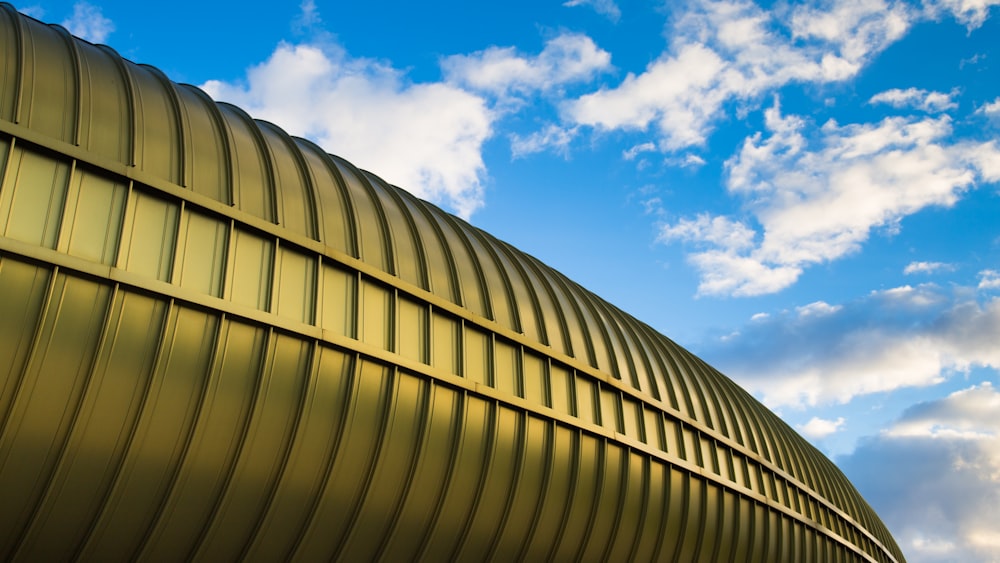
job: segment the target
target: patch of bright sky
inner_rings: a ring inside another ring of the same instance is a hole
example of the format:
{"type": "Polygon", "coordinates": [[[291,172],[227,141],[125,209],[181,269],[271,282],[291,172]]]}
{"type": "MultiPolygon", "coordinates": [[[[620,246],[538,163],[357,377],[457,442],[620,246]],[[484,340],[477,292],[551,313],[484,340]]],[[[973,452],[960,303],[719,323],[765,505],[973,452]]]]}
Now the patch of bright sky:
{"type": "MultiPolygon", "coordinates": [[[[1000,473],[1000,445],[937,435],[918,438],[886,434],[917,405],[960,405],[973,386],[985,395],[999,387],[1000,300],[1000,77],[1000,15],[996,0],[935,1],[837,0],[797,3],[706,2],[662,3],[598,0],[485,3],[450,0],[419,2],[212,3],[37,0],[17,6],[44,21],[65,22],[96,13],[111,26],[87,26],[127,58],[160,67],[175,81],[203,84],[295,132],[329,140],[327,148],[379,173],[413,177],[444,168],[438,186],[403,185],[468,215],[473,223],[560,270],[572,279],[693,350],[770,402],[785,419],[846,467],[861,491],[876,497],[911,561],[986,560],[982,530],[958,513],[944,536],[904,510],[905,502],[878,493],[876,471],[933,450],[945,461],[956,452],[983,452],[987,470],[1000,473]],[[251,69],[259,69],[268,84],[295,70],[318,76],[301,107],[288,107],[253,83],[251,69]],[[353,75],[396,114],[397,130],[341,87],[353,75]],[[429,143],[414,118],[439,115],[443,138],[429,143]],[[392,163],[394,153],[406,158],[407,147],[423,148],[427,167],[392,163]],[[377,149],[368,130],[396,143],[388,154],[377,149]],[[434,101],[449,97],[466,110],[459,116],[434,101]],[[302,65],[266,66],[279,53],[302,65]],[[892,353],[881,355],[868,342],[883,343],[892,353]],[[872,444],[896,458],[873,455],[872,444]]],[[[962,493],[1000,499],[996,481],[968,479],[962,493]]],[[[929,505],[948,506],[946,485],[937,486],[929,505]]]]}

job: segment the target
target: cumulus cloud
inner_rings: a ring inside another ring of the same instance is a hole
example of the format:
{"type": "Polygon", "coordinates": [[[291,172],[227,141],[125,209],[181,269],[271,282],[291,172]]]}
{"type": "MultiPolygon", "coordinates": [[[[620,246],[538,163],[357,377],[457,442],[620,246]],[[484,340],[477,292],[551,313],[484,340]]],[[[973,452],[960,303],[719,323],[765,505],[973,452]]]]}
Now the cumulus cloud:
{"type": "Polygon", "coordinates": [[[100,8],[83,1],[74,4],[72,15],[60,24],[72,34],[94,43],[103,43],[115,29],[113,22],[104,16],[100,8]]]}
{"type": "Polygon", "coordinates": [[[619,86],[583,96],[567,106],[567,112],[573,122],[603,129],[645,130],[651,123],[659,130],[662,145],[671,150],[702,144],[706,137],[709,123],[727,96],[718,87],[718,77],[727,64],[713,51],[699,44],[683,47],[676,55],[653,62],[642,75],[629,74],[619,86]]]}
{"type": "Polygon", "coordinates": [[[858,396],[904,388],[934,385],[957,373],[976,367],[1000,368],[1000,298],[970,297],[967,289],[945,290],[932,284],[914,287],[906,286],[874,292],[860,299],[839,306],[820,302],[763,317],[758,316],[737,331],[738,336],[707,343],[697,350],[701,356],[773,407],[789,406],[798,407],[845,403],[858,396]]]}
{"type": "Polygon", "coordinates": [[[351,57],[339,46],[281,43],[267,61],[248,70],[245,83],[210,81],[202,86],[213,98],[241,106],[255,117],[271,121],[294,134],[312,139],[329,151],[337,154],[422,197],[445,204],[466,218],[483,205],[483,181],[485,169],[481,154],[482,143],[491,135],[494,116],[484,99],[446,83],[414,83],[407,80],[403,73],[382,62],[351,57]]]}
{"type": "Polygon", "coordinates": [[[797,428],[801,434],[808,438],[816,440],[824,438],[839,431],[845,425],[845,418],[839,417],[835,420],[829,420],[816,417],[812,417],[808,422],[803,425],[798,425],[797,428]]]}
{"type": "Polygon", "coordinates": [[[595,10],[599,14],[603,15],[613,22],[618,22],[621,16],[621,12],[617,4],[612,0],[569,0],[563,3],[564,7],[584,6],[588,6],[595,10]]]}
{"type": "MultiPolygon", "coordinates": [[[[323,22],[314,0],[301,0],[299,15],[292,23],[294,29],[314,37],[306,42],[279,44],[268,59],[248,69],[245,79],[232,82],[212,80],[201,85],[213,98],[240,106],[256,118],[271,121],[294,135],[309,138],[327,150],[379,175],[389,182],[446,207],[466,219],[484,204],[484,184],[488,175],[482,154],[485,141],[494,135],[498,120],[524,106],[528,96],[559,94],[565,85],[584,82],[610,67],[610,55],[585,35],[565,32],[549,39],[539,54],[525,54],[511,47],[492,47],[467,55],[448,56],[440,60],[442,80],[417,82],[385,61],[351,56],[321,28],[323,22]]],[[[518,156],[549,149],[564,153],[576,132],[572,127],[552,126],[527,136],[510,135],[513,154],[518,156]]]]}
{"type": "MultiPolygon", "coordinates": [[[[582,125],[602,131],[621,130],[654,135],[657,149],[668,153],[704,145],[717,124],[727,118],[734,105],[739,109],[755,105],[760,98],[790,84],[821,85],[852,80],[873,58],[902,37],[917,23],[950,14],[973,29],[984,22],[991,7],[1000,0],[929,0],[918,4],[896,0],[835,0],[807,2],[792,6],[780,4],[766,9],[749,0],[696,0],[683,3],[672,15],[664,35],[670,39],[667,48],[641,72],[630,72],[619,82],[562,103],[562,117],[569,125],[582,125]]],[[[911,88],[890,90],[873,96],[871,103],[883,103],[935,113],[956,109],[955,94],[911,88]]],[[[614,6],[604,0],[570,0],[565,5],[614,6]]]]}
{"type": "Polygon", "coordinates": [[[891,89],[875,95],[869,100],[869,104],[887,104],[896,108],[915,108],[930,113],[938,113],[954,109],[959,106],[953,99],[955,92],[946,93],[914,88],[907,89],[891,89]]]}
{"type": "Polygon", "coordinates": [[[474,90],[499,96],[545,91],[569,83],[591,80],[597,73],[610,68],[611,55],[598,47],[587,35],[564,33],[547,41],[542,51],[536,56],[524,55],[512,47],[493,47],[467,55],[453,55],[442,60],[441,65],[448,82],[474,90]]]}
{"type": "Polygon", "coordinates": [[[676,18],[667,35],[672,38],[669,48],[640,74],[629,73],[618,86],[603,89],[566,103],[563,114],[572,122],[605,130],[655,130],[662,150],[673,151],[704,144],[715,122],[723,117],[725,104],[733,100],[748,100],[789,83],[822,83],[842,81],[855,76],[870,58],[903,35],[914,18],[907,7],[896,3],[843,0],[826,3],[822,9],[806,6],[771,13],[746,0],[710,1],[693,2],[690,9],[676,18]]]}
{"type": "Polygon", "coordinates": [[[1000,550],[1000,537],[994,525],[1000,518],[1000,416],[1000,393],[987,381],[934,401],[915,405],[906,411],[899,420],[879,435],[868,439],[852,454],[838,459],[838,464],[884,520],[910,560],[915,562],[992,561],[1000,550]]]}
{"type": "Polygon", "coordinates": [[[930,206],[950,206],[977,183],[1000,181],[1000,149],[996,142],[953,141],[950,117],[888,117],[879,122],[841,125],[831,120],[816,130],[804,118],[782,115],[777,101],[765,114],[768,137],[758,133],[746,139],[739,152],[727,162],[727,190],[743,200],[756,225],[741,221],[741,246],[720,243],[715,224],[734,224],[724,217],[687,219],[662,227],[660,240],[684,239],[701,248],[688,256],[701,273],[699,295],[746,296],[777,292],[793,284],[808,265],[831,261],[858,250],[876,228],[896,229],[902,218],[930,206]]]}
{"type": "Polygon", "coordinates": [[[954,271],[954,266],[950,264],[939,262],[917,261],[912,261],[903,270],[904,275],[921,274],[928,274],[940,271],[954,271]]]}

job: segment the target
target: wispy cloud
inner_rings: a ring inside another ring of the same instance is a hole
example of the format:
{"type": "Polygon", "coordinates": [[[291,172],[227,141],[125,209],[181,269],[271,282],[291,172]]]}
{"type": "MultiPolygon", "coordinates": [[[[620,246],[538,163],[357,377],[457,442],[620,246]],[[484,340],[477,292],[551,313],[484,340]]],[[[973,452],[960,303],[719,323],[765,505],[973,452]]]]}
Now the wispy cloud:
{"type": "Polygon", "coordinates": [[[61,23],[72,34],[95,43],[103,43],[115,29],[113,22],[104,16],[100,8],[83,1],[74,3],[72,15],[61,23]]]}
{"type": "Polygon", "coordinates": [[[891,117],[875,123],[841,125],[831,121],[816,129],[800,116],[783,116],[777,103],[766,112],[767,138],[758,133],[746,139],[739,153],[727,162],[729,193],[743,200],[756,225],[725,219],[725,224],[739,225],[743,245],[720,244],[716,228],[717,220],[700,217],[696,220],[682,219],[676,224],[663,226],[661,241],[682,238],[701,248],[688,256],[701,273],[699,294],[745,296],[778,292],[795,282],[805,267],[837,259],[859,249],[875,228],[897,228],[902,218],[930,206],[950,206],[979,182],[1000,181],[1000,149],[995,142],[954,141],[950,117],[891,117]]]}
{"type": "Polygon", "coordinates": [[[925,16],[933,18],[937,18],[946,12],[971,29],[979,28],[986,20],[991,7],[1000,5],[1000,0],[927,0],[923,2],[925,16]]]}
{"type": "Polygon", "coordinates": [[[293,22],[293,28],[299,32],[306,32],[315,29],[323,23],[318,9],[314,0],[303,0],[300,4],[300,9],[298,17],[293,22]]]}
{"type": "Polygon", "coordinates": [[[569,0],[563,3],[564,7],[589,6],[598,13],[606,17],[613,22],[618,22],[621,17],[621,11],[617,4],[612,0],[569,0]]]}
{"type": "Polygon", "coordinates": [[[656,145],[651,142],[645,142],[633,146],[623,152],[622,157],[626,160],[634,160],[639,155],[643,153],[656,151],[656,145]]]}
{"type": "Polygon", "coordinates": [[[823,301],[817,301],[806,305],[794,308],[799,317],[813,317],[830,315],[836,313],[842,309],[842,305],[831,305],[823,301]]]}
{"type": "Polygon", "coordinates": [[[911,559],[929,562],[960,561],[990,561],[1000,550],[1000,535],[993,524],[1000,519],[1000,407],[1000,393],[987,381],[939,399],[912,407],[880,435],[868,439],[852,454],[838,459],[838,464],[880,515],[911,559]]]}
{"type": "Polygon", "coordinates": [[[904,275],[923,274],[928,274],[941,271],[952,271],[955,269],[953,265],[941,262],[913,261],[906,266],[903,271],[904,275]]]}
{"type": "Polygon", "coordinates": [[[569,145],[577,134],[576,128],[565,129],[555,124],[550,124],[543,129],[525,136],[510,134],[512,156],[514,159],[548,150],[564,156],[568,156],[569,145]]]}
{"type": "Polygon", "coordinates": [[[663,161],[673,167],[697,169],[705,165],[706,163],[705,159],[698,155],[693,153],[686,153],[681,155],[668,157],[663,161]]]}
{"type": "Polygon", "coordinates": [[[870,98],[869,104],[887,104],[896,108],[915,108],[930,113],[939,113],[957,108],[957,104],[954,100],[954,92],[946,93],[914,88],[902,89],[897,88],[882,92],[870,98]]]}
{"type": "Polygon", "coordinates": [[[44,8],[38,5],[33,5],[29,6],[23,6],[17,7],[18,11],[23,14],[37,19],[42,19],[45,14],[44,8]]]}
{"type": "Polygon", "coordinates": [[[970,298],[967,289],[945,290],[932,284],[915,287],[905,286],[871,293],[864,298],[837,305],[820,302],[754,319],[736,330],[737,336],[709,342],[698,348],[699,354],[773,407],[788,406],[799,407],[845,403],[858,396],[908,387],[928,386],[944,381],[952,374],[976,367],[1000,368],[1000,350],[995,343],[1000,341],[1000,298],[970,298]]]}

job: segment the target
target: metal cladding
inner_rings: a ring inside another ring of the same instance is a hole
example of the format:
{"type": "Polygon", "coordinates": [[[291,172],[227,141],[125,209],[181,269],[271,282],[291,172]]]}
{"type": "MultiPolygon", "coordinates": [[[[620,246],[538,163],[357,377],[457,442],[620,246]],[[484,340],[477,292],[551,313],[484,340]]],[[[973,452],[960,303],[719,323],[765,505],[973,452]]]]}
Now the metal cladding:
{"type": "Polygon", "coordinates": [[[0,560],[366,560],[903,561],[903,556],[880,520],[836,467],[737,385],[674,343],[520,251],[322,150],[146,67],[19,14],[0,4],[0,540],[0,560]]]}

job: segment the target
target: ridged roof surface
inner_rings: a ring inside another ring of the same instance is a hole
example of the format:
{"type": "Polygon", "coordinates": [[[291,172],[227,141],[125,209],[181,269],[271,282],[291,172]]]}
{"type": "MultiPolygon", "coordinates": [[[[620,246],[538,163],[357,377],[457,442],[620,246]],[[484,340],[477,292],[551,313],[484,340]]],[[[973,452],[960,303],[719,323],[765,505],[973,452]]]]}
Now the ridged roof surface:
{"type": "Polygon", "coordinates": [[[669,340],[532,257],[310,143],[141,65],[0,5],[0,11],[0,296],[16,296],[0,306],[0,496],[0,559],[69,556],[126,558],[175,546],[175,556],[374,557],[403,553],[466,559],[500,556],[704,560],[904,560],[879,518],[832,463],[736,384],[669,340]],[[171,404],[160,408],[167,386],[199,373],[171,404]],[[318,452],[313,468],[296,457],[310,438],[318,452]],[[327,407],[318,406],[327,369],[334,380],[327,407]],[[195,486],[208,466],[216,479],[195,486]],[[550,530],[516,532],[521,523],[550,530]],[[251,488],[261,498],[238,504],[251,488]],[[227,392],[245,398],[227,407],[227,392]],[[56,389],[43,399],[33,389],[56,389]],[[163,465],[147,475],[141,467],[163,465]]]}

